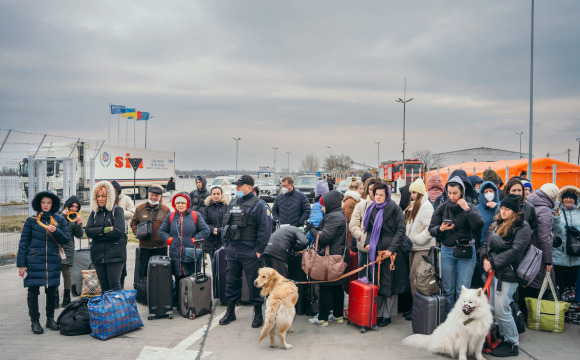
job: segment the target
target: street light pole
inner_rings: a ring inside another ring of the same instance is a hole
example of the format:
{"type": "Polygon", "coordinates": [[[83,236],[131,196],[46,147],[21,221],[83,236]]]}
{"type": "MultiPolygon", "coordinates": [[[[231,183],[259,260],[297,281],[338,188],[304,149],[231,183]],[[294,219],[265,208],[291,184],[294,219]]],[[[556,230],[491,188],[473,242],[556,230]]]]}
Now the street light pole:
{"type": "Polygon", "coordinates": [[[518,133],[516,132],[514,133],[517,135],[519,135],[520,143],[520,148],[519,153],[520,151],[519,158],[520,159],[522,159],[521,148],[522,140],[521,140],[522,138],[521,137],[523,133],[523,132],[518,133]]]}
{"type": "Polygon", "coordinates": [[[288,156],[288,161],[287,166],[288,176],[290,176],[289,160],[289,156],[291,152],[287,152],[288,156]]]}
{"type": "Polygon", "coordinates": [[[234,138],[232,139],[236,140],[236,176],[238,173],[238,143],[240,139],[241,141],[241,138],[234,138]]]}
{"type": "Polygon", "coordinates": [[[379,173],[380,163],[380,140],[379,142],[375,142],[375,145],[376,143],[378,147],[377,152],[377,174],[379,173]]]}
{"type": "Polygon", "coordinates": [[[396,102],[403,103],[404,107],[404,112],[403,133],[403,164],[402,168],[403,172],[403,177],[406,182],[405,158],[405,143],[406,145],[405,138],[405,134],[406,114],[406,103],[410,102],[413,98],[406,100],[406,78],[405,76],[404,91],[404,97],[403,99],[399,98],[400,99],[395,100],[396,102]]]}
{"type": "Polygon", "coordinates": [[[332,172],[332,162],[331,147],[329,146],[326,147],[329,148],[329,170],[331,174],[332,172]]]}
{"type": "Polygon", "coordinates": [[[273,148],[275,153],[274,156],[274,168],[276,172],[276,149],[277,151],[278,147],[271,147],[273,148]]]}
{"type": "Polygon", "coordinates": [[[578,161],[578,165],[580,165],[580,138],[576,138],[576,142],[577,141],[579,142],[579,146],[578,161]]]}
{"type": "Polygon", "coordinates": [[[529,132],[529,152],[528,156],[529,160],[528,167],[528,178],[531,183],[532,179],[532,172],[533,134],[533,58],[534,50],[533,52],[534,44],[534,0],[532,0],[531,5],[531,56],[530,79],[530,109],[529,132]]]}
{"type": "MultiPolygon", "coordinates": [[[[147,131],[148,121],[150,120],[146,120],[145,123],[146,123],[145,136],[145,150],[147,147],[147,131]]],[[[151,119],[155,117],[156,116],[150,116],[149,119],[151,119]]]]}

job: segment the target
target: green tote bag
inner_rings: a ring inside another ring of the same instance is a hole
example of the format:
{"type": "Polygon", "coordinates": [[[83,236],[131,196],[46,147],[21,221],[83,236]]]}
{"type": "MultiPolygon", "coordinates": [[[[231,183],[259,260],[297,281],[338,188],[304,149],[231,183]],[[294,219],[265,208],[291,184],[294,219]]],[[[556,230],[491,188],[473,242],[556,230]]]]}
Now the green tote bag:
{"type": "Polygon", "coordinates": [[[566,312],[570,306],[570,303],[559,301],[555,301],[541,300],[548,284],[552,292],[554,299],[557,299],[556,293],[549,274],[548,272],[545,277],[538,298],[525,298],[526,305],[528,312],[527,324],[530,329],[549,332],[564,332],[564,320],[566,312]]]}

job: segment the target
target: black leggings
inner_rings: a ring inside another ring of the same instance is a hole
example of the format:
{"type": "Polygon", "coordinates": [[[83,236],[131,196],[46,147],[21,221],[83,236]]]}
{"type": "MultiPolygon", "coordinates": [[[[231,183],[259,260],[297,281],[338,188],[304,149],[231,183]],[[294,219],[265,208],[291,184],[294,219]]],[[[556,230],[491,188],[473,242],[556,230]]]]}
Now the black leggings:
{"type": "MultiPolygon", "coordinates": [[[[29,315],[31,318],[31,320],[40,320],[39,304],[38,297],[40,293],[40,289],[37,285],[36,287],[29,287],[28,290],[27,299],[29,311],[29,315]]],[[[57,297],[57,286],[52,286],[50,287],[45,287],[46,301],[46,318],[54,318],[55,304],[57,297]]]]}
{"type": "Polygon", "coordinates": [[[121,276],[125,263],[123,262],[119,262],[117,263],[94,264],[94,265],[101,287],[102,294],[103,293],[110,290],[121,290],[121,276]]]}
{"type": "Polygon", "coordinates": [[[344,302],[344,291],[342,285],[327,286],[327,285],[320,284],[319,297],[319,315],[317,319],[327,321],[331,310],[333,310],[333,315],[338,318],[343,316],[344,302]]]}

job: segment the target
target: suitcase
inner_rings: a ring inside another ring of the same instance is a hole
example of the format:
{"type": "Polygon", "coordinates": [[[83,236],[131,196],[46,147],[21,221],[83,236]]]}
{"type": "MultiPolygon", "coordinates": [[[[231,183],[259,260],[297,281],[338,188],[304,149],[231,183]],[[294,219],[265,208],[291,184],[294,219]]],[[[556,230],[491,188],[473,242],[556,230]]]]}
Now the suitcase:
{"type": "Polygon", "coordinates": [[[73,266],[71,270],[71,279],[72,281],[71,292],[73,296],[80,296],[82,291],[82,285],[83,279],[82,274],[82,270],[89,270],[92,266],[92,262],[90,256],[90,247],[82,248],[82,239],[79,239],[79,249],[74,250],[73,266]]]}
{"type": "Polygon", "coordinates": [[[317,315],[319,311],[319,284],[307,284],[308,304],[309,309],[307,310],[306,314],[317,315]]]}
{"type": "Polygon", "coordinates": [[[441,295],[426,296],[416,290],[413,301],[412,318],[412,327],[413,333],[418,334],[430,335],[440,324],[444,322],[446,318],[445,311],[445,298],[441,295]]]}
{"type": "Polygon", "coordinates": [[[213,297],[220,299],[221,304],[225,306],[227,304],[226,299],[225,293],[226,283],[226,252],[223,246],[214,252],[214,261],[212,264],[213,286],[213,297]]]}
{"type": "MultiPolygon", "coordinates": [[[[346,272],[349,272],[354,270],[358,268],[358,253],[354,252],[353,251],[349,249],[350,254],[349,257],[349,263],[346,272]]],[[[349,286],[351,282],[358,279],[358,273],[356,273],[346,278],[345,287],[345,291],[348,295],[349,293],[349,286]]]]}
{"type": "Polygon", "coordinates": [[[134,277],[134,281],[133,285],[135,290],[137,289],[137,284],[139,281],[140,274],[141,270],[140,255],[140,249],[138,246],[136,249],[135,264],[134,277]]]}
{"type": "Polygon", "coordinates": [[[171,320],[173,317],[173,287],[171,261],[168,256],[157,256],[159,255],[150,257],[148,265],[147,290],[147,302],[149,310],[148,320],[152,320],[153,317],[163,317],[168,316],[171,320]]]}
{"type": "Polygon", "coordinates": [[[372,328],[374,331],[378,331],[377,320],[377,301],[378,287],[372,283],[370,284],[357,280],[350,282],[350,290],[348,306],[348,310],[346,315],[348,324],[352,323],[361,327],[361,333],[365,333],[366,329],[372,328]]]}
{"type": "MultiPolygon", "coordinates": [[[[202,267],[202,273],[196,273],[180,280],[179,286],[180,296],[180,304],[179,308],[181,315],[192,320],[196,317],[213,312],[211,288],[212,284],[211,276],[207,275],[205,271],[205,257],[202,257],[203,266],[202,267]]],[[[194,245],[201,245],[203,241],[194,241],[194,245]]],[[[197,270],[197,263],[195,267],[197,270]]]]}

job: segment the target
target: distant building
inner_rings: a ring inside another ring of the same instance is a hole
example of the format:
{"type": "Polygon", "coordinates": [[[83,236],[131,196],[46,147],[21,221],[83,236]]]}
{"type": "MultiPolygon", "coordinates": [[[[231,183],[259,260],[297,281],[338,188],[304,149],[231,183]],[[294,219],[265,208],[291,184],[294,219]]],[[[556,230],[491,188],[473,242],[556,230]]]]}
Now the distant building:
{"type": "MultiPolygon", "coordinates": [[[[489,162],[505,160],[516,160],[520,159],[520,153],[518,152],[489,148],[485,147],[476,148],[446,152],[437,154],[438,155],[443,155],[445,166],[449,166],[469,162],[489,162]]],[[[524,160],[528,158],[528,153],[523,153],[522,151],[521,156],[524,160]]]]}

